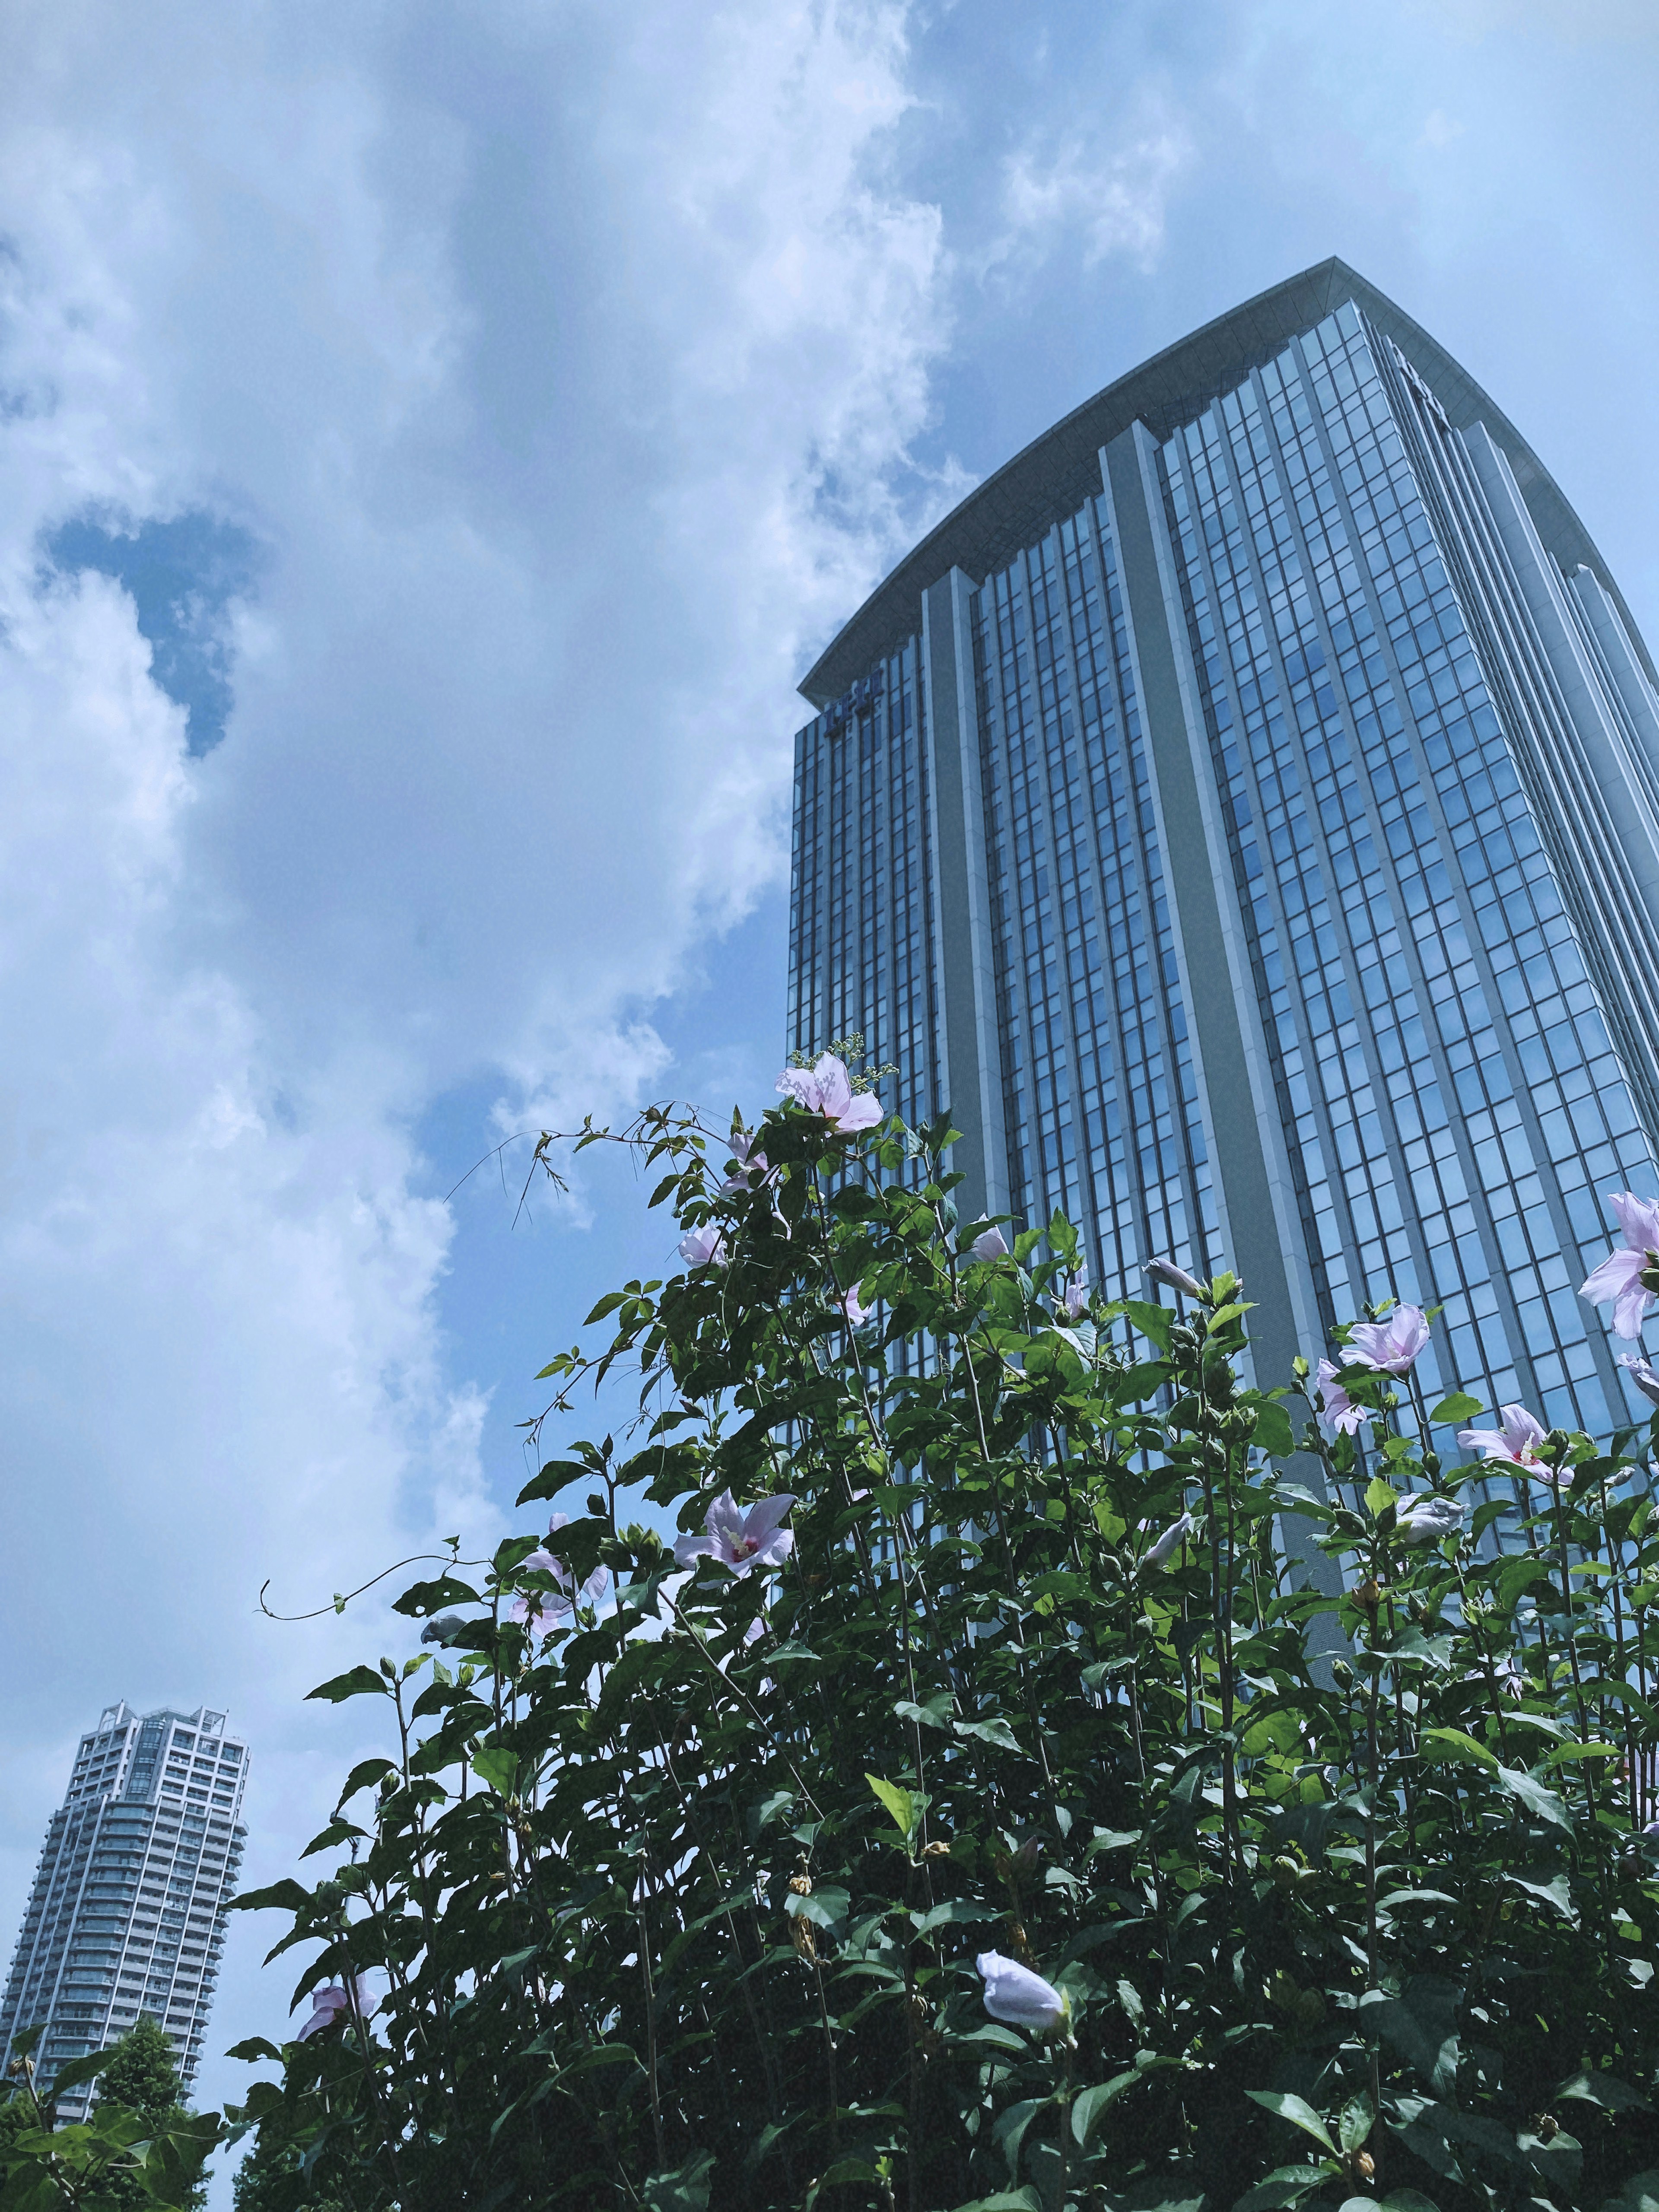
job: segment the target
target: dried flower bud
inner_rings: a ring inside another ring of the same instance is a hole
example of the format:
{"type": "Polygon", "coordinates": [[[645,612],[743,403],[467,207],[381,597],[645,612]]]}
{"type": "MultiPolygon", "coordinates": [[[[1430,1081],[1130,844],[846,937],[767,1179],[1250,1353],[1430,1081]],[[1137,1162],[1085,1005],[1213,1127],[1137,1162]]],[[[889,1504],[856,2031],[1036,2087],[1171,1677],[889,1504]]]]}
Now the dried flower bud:
{"type": "Polygon", "coordinates": [[[1560,2124],[1552,2114],[1547,2112],[1534,2116],[1530,2124],[1532,2130],[1542,2143],[1549,2143],[1560,2131],[1560,2124]]]}
{"type": "Polygon", "coordinates": [[[788,1889],[793,1894],[803,1897],[809,1896],[813,1889],[811,1876],[803,1872],[792,1876],[788,1882],[788,1889]]]}
{"type": "Polygon", "coordinates": [[[941,1858],[951,1855],[951,1844],[945,1840],[934,1840],[924,1846],[922,1855],[923,1858],[941,1858]]]}
{"type": "Polygon", "coordinates": [[[1375,1613],[1384,1593],[1374,1578],[1369,1577],[1356,1588],[1352,1594],[1356,1604],[1368,1613],[1375,1613]]]}
{"type": "Polygon", "coordinates": [[[809,1963],[815,1962],[817,1956],[812,1928],[810,1923],[800,1917],[793,1917],[790,1923],[792,1942],[798,1955],[809,1963]]]}
{"type": "Polygon", "coordinates": [[[1354,2173],[1360,2179],[1369,2181],[1374,2177],[1376,2170],[1375,2160],[1369,2153],[1361,2150],[1355,2155],[1352,2162],[1354,2173]]]}

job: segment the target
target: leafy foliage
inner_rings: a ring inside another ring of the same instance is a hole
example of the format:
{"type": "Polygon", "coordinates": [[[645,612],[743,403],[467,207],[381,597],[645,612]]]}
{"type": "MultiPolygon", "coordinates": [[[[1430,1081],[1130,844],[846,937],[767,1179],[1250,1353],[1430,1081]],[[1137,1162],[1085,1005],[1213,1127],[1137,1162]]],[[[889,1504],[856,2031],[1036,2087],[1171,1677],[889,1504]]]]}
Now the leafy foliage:
{"type": "Polygon", "coordinates": [[[1189,2208],[1191,2212],[1638,2206],[1659,2195],[1656,2068],[1654,1629],[1659,1551],[1635,1439],[1544,1438],[1545,1480],[1440,1462],[1413,1387],[1340,1352],[1360,1432],[1325,1443],[1305,1393],[1247,1384],[1244,1286],[1226,1276],[1166,1304],[1081,1298],[1075,1232],[1060,1218],[1005,1251],[955,1214],[945,1127],[838,1135],[824,1115],[788,1106],[724,1158],[691,1118],[654,1113],[638,1139],[701,1265],[601,1301],[611,1340],[550,1364],[562,1410],[579,1383],[639,1365],[642,1417],[630,1445],[578,1443],[524,1492],[582,1516],[416,1583],[398,1601],[432,1648],[349,1672],[315,1694],[380,1699],[385,1755],[355,1768],[315,1850],[330,1869],[238,1900],[286,1917],[273,1954],[302,1954],[297,1996],[366,1973],[387,1985],[373,2016],[356,2000],[304,2041],[242,2049],[282,2063],[239,2118],[258,2131],[242,2209],[732,2208],[1189,2208]],[[745,1508],[788,1492],[793,1552],[724,1534],[723,1565],[691,1547],[726,1492],[745,1508]],[[1034,1971],[1055,2002],[1027,2027],[988,2016],[975,1956],[990,1950],[1034,1971]],[[617,1511],[638,1490],[679,1517],[683,1558],[617,1511]]]}
{"type": "Polygon", "coordinates": [[[683,1227],[720,1226],[726,1260],[602,1302],[612,1341],[550,1364],[561,1391],[631,1360],[644,1376],[637,1448],[580,1444],[527,1486],[526,1499],[586,1497],[586,1516],[557,1530],[554,1578],[531,1534],[508,1540],[471,1581],[459,1559],[399,1601],[416,1619],[444,1610],[441,1651],[348,1675],[319,1694],[383,1697],[390,1766],[355,1774],[322,1847],[349,1851],[317,1886],[240,1900],[287,1911],[304,1989],[378,1968],[390,1985],[376,2016],[293,2046],[250,2106],[265,2147],[345,2162],[353,2206],[1215,2206],[1635,2204],[1655,2185],[1655,1878],[1651,1607],[1659,1578],[1644,1472],[1627,1450],[1552,1437],[1553,1485],[1440,1464],[1411,1387],[1346,1358],[1341,1376],[1368,1423],[1328,1447],[1303,1397],[1245,1386],[1243,1286],[1224,1277],[1183,1307],[1066,1300],[1079,1253],[1063,1219],[983,1261],[955,1218],[945,1127],[842,1139],[817,1115],[785,1109],[720,1182],[696,1124],[662,1115],[649,1139],[683,1227]],[[653,1532],[616,1524],[617,1494],[641,1487],[693,1537],[716,1498],[793,1494],[793,1553],[772,1571],[698,1561],[688,1580],[653,1532]],[[1031,1966],[1066,1997],[1066,2022],[1048,2035],[988,2018],[974,1960],[991,1949],[1031,1966]],[[1474,1507],[1461,1533],[1428,1541],[1407,1499],[1428,1494],[1474,1507]],[[522,1622],[606,1568],[615,1603],[568,1602],[547,1635],[522,1622]]]}
{"type": "Polygon", "coordinates": [[[32,2056],[40,2032],[37,2027],[12,2039],[9,2094],[0,2105],[0,2207],[6,2212],[57,2212],[59,2207],[85,2208],[85,2212],[127,2212],[127,2208],[151,2208],[153,2212],[198,2212],[205,2201],[204,2162],[222,2135],[219,2114],[191,2115],[180,2102],[180,2085],[167,2037],[148,2017],[116,2044],[88,2054],[58,2070],[48,2095],[37,2087],[32,2056]],[[98,2083],[97,2100],[84,2122],[56,2126],[52,2098],[94,2080],[98,2083]]]}

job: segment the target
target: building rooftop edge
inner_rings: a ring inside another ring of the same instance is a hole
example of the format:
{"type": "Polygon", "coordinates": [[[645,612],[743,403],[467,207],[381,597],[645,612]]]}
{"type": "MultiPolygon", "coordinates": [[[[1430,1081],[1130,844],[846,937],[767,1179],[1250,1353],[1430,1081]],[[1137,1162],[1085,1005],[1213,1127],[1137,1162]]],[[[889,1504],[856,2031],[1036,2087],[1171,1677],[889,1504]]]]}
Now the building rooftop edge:
{"type": "Polygon", "coordinates": [[[906,555],[835,637],[799,684],[800,694],[820,710],[921,627],[921,594],[955,567],[980,584],[1100,490],[1098,449],[1139,418],[1161,439],[1346,301],[1352,300],[1429,382],[1455,428],[1482,422],[1508,458],[1544,545],[1566,570],[1588,565],[1613,599],[1650,681],[1659,689],[1659,674],[1614,579],[1577,514],[1532,448],[1479,384],[1410,316],[1337,257],[1331,257],[1246,301],[1164,349],[1077,407],[988,477],[906,555]]]}

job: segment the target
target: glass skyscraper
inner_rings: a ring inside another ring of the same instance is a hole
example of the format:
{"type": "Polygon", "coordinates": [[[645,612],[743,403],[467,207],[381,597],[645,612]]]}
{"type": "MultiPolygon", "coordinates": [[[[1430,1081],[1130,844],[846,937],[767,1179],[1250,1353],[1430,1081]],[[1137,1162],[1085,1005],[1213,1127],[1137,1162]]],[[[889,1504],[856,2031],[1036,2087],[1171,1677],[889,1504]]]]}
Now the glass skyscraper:
{"type": "Polygon", "coordinates": [[[1230,1264],[1247,1278],[1263,1381],[1287,1380],[1293,1352],[1316,1356],[1330,1324],[1388,1295],[1445,1310],[1426,1377],[1596,1431],[1636,1411],[1605,1322],[1576,1292],[1614,1235],[1603,1193],[1659,1194],[1659,676],[1607,566],[1537,455],[1467,373],[1407,316],[1341,263],[1331,260],[1246,303],[1106,388],[980,486],[902,562],[823,653],[801,687],[818,714],[796,738],[790,1045],[811,1049],[854,1029],[901,1073],[883,1095],[910,1119],[948,1107],[962,1132],[963,1216],[1008,1213],[1038,1226],[1059,1206],[1082,1227],[1103,1288],[1140,1294],[1146,1259],[1166,1251],[1202,1275],[1230,1264]]]}
{"type": "MultiPolygon", "coordinates": [[[[141,1717],[123,1703],[105,1710],[95,1729],[82,1739],[64,1804],[52,1817],[9,1978],[0,2001],[0,2063],[18,2032],[44,2027],[34,2057],[43,2087],[70,2059],[115,2041],[146,2014],[165,2028],[186,2092],[198,2063],[222,1945],[225,1908],[235,1888],[246,1833],[239,1820],[247,1769],[246,1745],[224,1735],[222,1713],[157,1711],[141,1717]]],[[[58,2106],[60,2121],[83,2118],[93,2089],[70,2090],[58,2106]]]]}

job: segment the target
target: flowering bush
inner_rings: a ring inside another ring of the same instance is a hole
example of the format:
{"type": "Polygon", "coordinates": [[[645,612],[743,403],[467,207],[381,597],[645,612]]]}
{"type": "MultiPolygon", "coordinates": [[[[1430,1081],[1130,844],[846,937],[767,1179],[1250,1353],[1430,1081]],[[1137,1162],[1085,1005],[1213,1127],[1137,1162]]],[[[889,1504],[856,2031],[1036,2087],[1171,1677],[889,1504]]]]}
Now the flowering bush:
{"type": "Polygon", "coordinates": [[[688,1117],[652,1114],[635,1138],[664,1173],[687,1271],[602,1300],[611,1342],[551,1362],[562,1409],[584,1379],[638,1363],[642,1417],[630,1448],[580,1443],[542,1468],[520,1501],[576,1515],[506,1541],[480,1571],[451,1559],[400,1599],[428,1648],[349,1672],[313,1694],[384,1700],[385,1753],[354,1768],[316,1851],[331,1869],[238,1901],[289,1916],[277,1949],[305,1952],[295,2003],[322,1988],[302,2039],[243,2048],[283,2065],[249,2100],[270,2212],[314,2195],[374,2208],[1046,2208],[1638,2207],[1658,2193],[1654,1661],[1659,1564],[1641,1455],[1501,1417],[1449,1468],[1429,1443],[1482,1411],[1466,1397],[1425,1407],[1414,1376],[1431,1317],[1404,1307],[1358,1321],[1318,1371],[1270,1390],[1244,1382],[1245,1289],[1158,1263],[1165,1302],[1090,1298],[1073,1229],[957,1221],[944,1127],[907,1132],[825,1063],[791,1074],[786,1103],[727,1149],[688,1117]],[[617,1520],[618,1499],[641,1492],[678,1521],[679,1542],[617,1520]]]}

